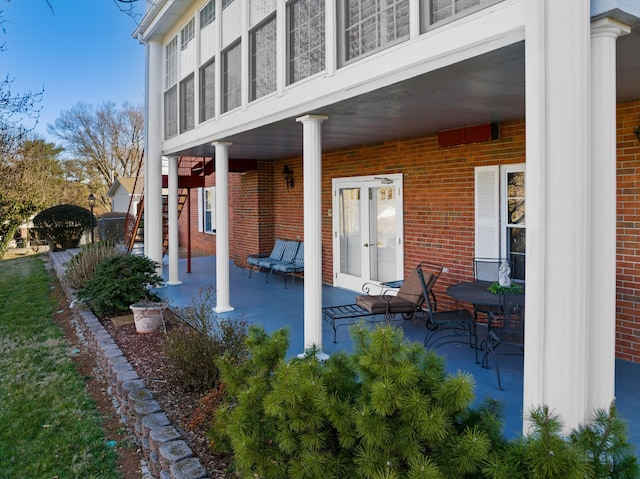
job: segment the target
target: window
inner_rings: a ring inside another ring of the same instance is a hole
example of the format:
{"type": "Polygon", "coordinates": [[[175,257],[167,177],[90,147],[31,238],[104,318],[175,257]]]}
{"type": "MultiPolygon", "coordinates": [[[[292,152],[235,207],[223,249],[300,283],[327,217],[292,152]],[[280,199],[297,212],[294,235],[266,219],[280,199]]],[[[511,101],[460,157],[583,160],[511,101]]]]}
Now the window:
{"type": "Polygon", "coordinates": [[[251,73],[250,84],[252,101],[276,90],[276,27],[275,16],[272,16],[270,19],[251,32],[251,73]]]}
{"type": "Polygon", "coordinates": [[[223,102],[222,106],[225,113],[241,105],[241,58],[240,41],[237,44],[222,54],[223,68],[222,75],[223,87],[222,96],[223,102]]]}
{"type": "Polygon", "coordinates": [[[200,12],[200,29],[204,28],[215,20],[215,0],[210,0],[202,9],[200,12]]]}
{"type": "Polygon", "coordinates": [[[203,122],[215,116],[215,61],[213,59],[200,68],[200,73],[199,77],[200,81],[199,99],[200,103],[200,122],[203,122]]]}
{"type": "Polygon", "coordinates": [[[178,134],[177,113],[177,104],[178,98],[176,85],[175,85],[164,93],[164,117],[165,139],[168,139],[178,134]]]}
{"type": "Polygon", "coordinates": [[[341,47],[342,62],[348,62],[361,56],[369,54],[409,37],[409,0],[342,0],[341,18],[343,27],[342,48],[341,47]]]}
{"type": "Polygon", "coordinates": [[[289,83],[294,83],[321,71],[325,70],[325,0],[298,0],[291,3],[288,11],[289,27],[289,48],[288,52],[289,58],[289,83]]]}
{"type": "Polygon", "coordinates": [[[215,233],[216,229],[215,204],[215,187],[212,187],[203,189],[203,203],[202,207],[203,215],[203,231],[210,233],[215,233]]]}
{"type": "Polygon", "coordinates": [[[423,24],[423,31],[427,27],[436,23],[457,18],[472,13],[492,4],[497,3],[502,0],[422,0],[423,24]]]}
{"type": "Polygon", "coordinates": [[[477,167],[475,174],[475,256],[485,258],[509,258],[513,269],[511,275],[514,280],[525,281],[526,246],[525,199],[525,164],[512,165],[477,167]]]}
{"type": "Polygon", "coordinates": [[[174,37],[167,45],[165,48],[165,89],[168,89],[174,85],[177,81],[177,37],[174,37]]]}
{"type": "Polygon", "coordinates": [[[181,50],[185,50],[189,42],[194,38],[195,34],[194,29],[195,31],[195,18],[192,18],[185,26],[181,31],[181,50]]]}
{"type": "Polygon", "coordinates": [[[193,73],[180,82],[180,133],[193,129],[195,126],[195,116],[194,75],[193,73]]]}
{"type": "Polygon", "coordinates": [[[165,46],[165,82],[164,105],[164,119],[165,139],[173,137],[178,133],[177,116],[178,105],[177,78],[177,37],[175,37],[165,46]]]}
{"type": "Polygon", "coordinates": [[[222,0],[222,8],[224,9],[232,3],[233,3],[234,0],[222,0]]]}

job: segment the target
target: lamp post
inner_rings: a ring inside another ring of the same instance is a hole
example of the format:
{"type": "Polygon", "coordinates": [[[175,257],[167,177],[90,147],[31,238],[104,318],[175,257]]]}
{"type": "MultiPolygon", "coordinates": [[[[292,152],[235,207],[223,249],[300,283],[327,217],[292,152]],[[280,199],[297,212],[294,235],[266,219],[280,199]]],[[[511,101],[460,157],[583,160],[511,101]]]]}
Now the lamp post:
{"type": "Polygon", "coordinates": [[[91,235],[91,243],[94,243],[94,226],[93,222],[94,216],[93,212],[95,204],[96,197],[91,192],[88,197],[88,200],[90,208],[90,213],[91,235]]]}

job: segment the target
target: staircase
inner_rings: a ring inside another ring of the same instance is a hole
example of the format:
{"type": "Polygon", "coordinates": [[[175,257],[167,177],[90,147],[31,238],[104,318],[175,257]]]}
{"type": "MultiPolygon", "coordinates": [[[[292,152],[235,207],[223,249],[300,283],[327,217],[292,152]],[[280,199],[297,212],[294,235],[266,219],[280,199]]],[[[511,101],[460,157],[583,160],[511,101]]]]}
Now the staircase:
{"type": "MultiPolygon", "coordinates": [[[[204,187],[204,179],[205,175],[210,175],[213,171],[213,161],[197,160],[184,160],[180,158],[178,164],[178,219],[187,201],[189,188],[204,187]]],[[[144,241],[144,196],[143,194],[138,204],[136,216],[128,215],[125,225],[125,238],[128,252],[132,252],[136,243],[140,243],[144,241]]],[[[162,202],[163,242],[162,240],[163,255],[167,253],[168,245],[168,196],[163,194],[162,202]]],[[[168,179],[165,174],[163,177],[163,188],[167,187],[168,179]]],[[[140,178],[140,170],[139,168],[134,185],[135,192],[135,185],[140,178]]]]}

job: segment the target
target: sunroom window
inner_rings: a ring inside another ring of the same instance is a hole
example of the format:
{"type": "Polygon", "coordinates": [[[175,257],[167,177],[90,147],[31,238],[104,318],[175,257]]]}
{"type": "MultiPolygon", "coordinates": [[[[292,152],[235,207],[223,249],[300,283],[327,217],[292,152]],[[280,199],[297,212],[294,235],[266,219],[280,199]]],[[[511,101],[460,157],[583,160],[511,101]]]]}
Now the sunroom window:
{"type": "Polygon", "coordinates": [[[288,55],[289,61],[288,82],[293,83],[317,73],[325,69],[325,15],[324,0],[297,0],[290,3],[288,9],[288,55]]]}
{"type": "Polygon", "coordinates": [[[274,15],[269,19],[251,32],[251,73],[250,84],[252,101],[276,90],[276,24],[274,15]]]}
{"type": "Polygon", "coordinates": [[[490,5],[500,2],[501,0],[421,0],[422,18],[423,30],[427,29],[432,25],[443,22],[447,22],[482,9],[490,5]]]}
{"type": "Polygon", "coordinates": [[[409,0],[341,0],[340,18],[342,35],[341,42],[341,62],[345,63],[380,50],[405,39],[409,38],[409,0]]]}
{"type": "Polygon", "coordinates": [[[234,46],[222,53],[222,65],[223,69],[222,74],[223,88],[222,95],[223,105],[222,103],[223,112],[229,111],[241,105],[241,45],[239,41],[234,46]]]}
{"type": "Polygon", "coordinates": [[[180,82],[180,133],[193,129],[195,126],[195,114],[194,75],[193,73],[180,82]]]}
{"type": "Polygon", "coordinates": [[[178,131],[178,103],[177,80],[178,71],[177,64],[177,35],[165,46],[165,82],[164,105],[164,127],[165,139],[177,135],[178,131]]]}
{"type": "Polygon", "coordinates": [[[200,122],[203,122],[215,116],[215,61],[212,59],[200,68],[200,73],[199,77],[200,81],[199,91],[200,111],[200,122]]]}
{"type": "Polygon", "coordinates": [[[204,28],[215,20],[215,0],[210,0],[200,11],[200,29],[204,28]]]}
{"type": "Polygon", "coordinates": [[[194,39],[195,35],[195,20],[193,17],[181,31],[181,50],[185,50],[190,41],[194,39]]]}

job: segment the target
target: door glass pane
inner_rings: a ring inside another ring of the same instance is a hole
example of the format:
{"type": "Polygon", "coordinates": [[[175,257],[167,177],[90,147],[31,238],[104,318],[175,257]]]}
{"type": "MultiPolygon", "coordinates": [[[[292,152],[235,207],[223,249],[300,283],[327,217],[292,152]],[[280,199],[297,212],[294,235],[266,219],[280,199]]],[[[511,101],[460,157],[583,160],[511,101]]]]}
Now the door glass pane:
{"type": "Polygon", "coordinates": [[[340,210],[339,214],[340,264],[340,273],[357,276],[361,276],[362,267],[361,254],[362,237],[360,211],[360,188],[345,188],[339,190],[339,206],[340,210]]]}
{"type": "Polygon", "coordinates": [[[371,280],[383,282],[401,279],[396,277],[396,247],[397,243],[396,228],[396,215],[394,187],[389,186],[369,188],[370,209],[369,238],[370,272],[371,280]]]}
{"type": "Polygon", "coordinates": [[[526,236],[525,221],[526,217],[525,210],[525,174],[522,170],[507,173],[507,226],[506,224],[508,254],[513,268],[512,275],[514,279],[525,281],[526,240],[526,236]]]}

